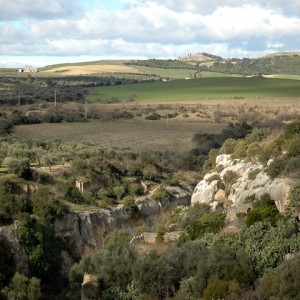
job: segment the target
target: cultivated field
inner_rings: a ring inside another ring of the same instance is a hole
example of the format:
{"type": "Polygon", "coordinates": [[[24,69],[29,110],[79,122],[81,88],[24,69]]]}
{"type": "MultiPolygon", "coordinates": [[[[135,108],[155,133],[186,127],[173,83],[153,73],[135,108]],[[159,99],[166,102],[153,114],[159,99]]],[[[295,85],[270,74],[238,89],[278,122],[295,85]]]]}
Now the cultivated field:
{"type": "Polygon", "coordinates": [[[221,77],[216,77],[212,78],[206,78],[187,80],[177,80],[165,82],[158,82],[143,84],[116,86],[93,88],[91,90],[91,95],[87,98],[94,101],[105,98],[115,97],[121,100],[127,99],[129,95],[135,95],[137,101],[144,101],[167,102],[172,101],[183,102],[191,100],[226,99],[253,99],[272,98],[277,99],[281,98],[288,99],[294,99],[300,97],[300,82],[296,80],[280,79],[258,78],[230,77],[231,78],[221,77]]]}
{"type": "Polygon", "coordinates": [[[201,131],[211,133],[220,131],[224,128],[225,124],[204,123],[196,123],[180,122],[173,120],[147,121],[141,120],[123,121],[107,121],[109,122],[94,121],[83,123],[40,124],[32,125],[26,125],[16,126],[15,132],[14,136],[21,138],[44,139],[44,140],[55,139],[60,139],[63,141],[81,141],[98,144],[104,147],[129,148],[136,150],[143,150],[172,151],[178,153],[182,153],[193,149],[192,139],[193,135],[201,131]]]}

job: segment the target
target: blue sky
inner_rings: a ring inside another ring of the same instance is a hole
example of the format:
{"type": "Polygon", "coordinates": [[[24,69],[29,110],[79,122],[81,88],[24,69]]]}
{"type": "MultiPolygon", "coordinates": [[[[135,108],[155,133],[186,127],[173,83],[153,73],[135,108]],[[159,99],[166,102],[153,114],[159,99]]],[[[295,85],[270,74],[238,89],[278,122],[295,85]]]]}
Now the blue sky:
{"type": "Polygon", "coordinates": [[[294,0],[285,1],[277,0],[185,0],[103,0],[0,0],[0,67],[22,66],[28,64],[39,66],[56,63],[95,60],[99,59],[154,58],[175,58],[198,52],[206,52],[225,57],[259,57],[271,52],[284,51],[300,51],[300,0],[294,0]]]}

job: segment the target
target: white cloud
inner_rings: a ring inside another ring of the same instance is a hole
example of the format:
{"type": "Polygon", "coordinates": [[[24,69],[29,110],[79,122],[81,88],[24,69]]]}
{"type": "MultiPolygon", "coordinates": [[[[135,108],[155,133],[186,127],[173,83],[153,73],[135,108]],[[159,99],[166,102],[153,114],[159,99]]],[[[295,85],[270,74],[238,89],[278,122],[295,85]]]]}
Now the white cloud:
{"type": "Polygon", "coordinates": [[[66,0],[33,0],[0,0],[0,20],[6,20],[17,19],[21,17],[27,17],[39,19],[50,18],[57,16],[64,16],[76,14],[80,11],[80,5],[78,1],[66,0]]]}
{"type": "Polygon", "coordinates": [[[226,0],[222,1],[216,0],[171,0],[162,1],[154,0],[122,0],[123,8],[115,11],[106,11],[100,3],[84,12],[79,1],[63,0],[53,0],[49,6],[47,0],[35,0],[35,5],[29,5],[30,0],[0,0],[0,5],[6,8],[0,11],[0,21],[6,13],[6,18],[15,18],[15,21],[0,22],[0,55],[43,55],[56,56],[93,55],[101,57],[176,57],[195,52],[209,52],[225,57],[257,56],[263,54],[270,49],[277,49],[284,50],[286,46],[291,50],[299,50],[300,19],[296,14],[291,15],[287,14],[288,8],[300,6],[300,1],[293,0],[286,6],[280,5],[279,0],[271,0],[267,3],[257,0],[226,0]]]}

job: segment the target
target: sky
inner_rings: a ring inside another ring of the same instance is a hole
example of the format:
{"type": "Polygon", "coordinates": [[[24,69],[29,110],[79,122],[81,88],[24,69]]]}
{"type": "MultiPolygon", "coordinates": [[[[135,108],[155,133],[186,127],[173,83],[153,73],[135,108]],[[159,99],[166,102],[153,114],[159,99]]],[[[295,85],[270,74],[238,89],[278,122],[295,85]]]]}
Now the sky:
{"type": "Polygon", "coordinates": [[[281,51],[300,51],[300,0],[139,0],[0,0],[0,67],[17,67],[27,65],[42,66],[54,63],[88,61],[107,59],[126,59],[169,58],[173,59],[200,52],[206,52],[226,58],[259,57],[269,53],[281,51]]]}

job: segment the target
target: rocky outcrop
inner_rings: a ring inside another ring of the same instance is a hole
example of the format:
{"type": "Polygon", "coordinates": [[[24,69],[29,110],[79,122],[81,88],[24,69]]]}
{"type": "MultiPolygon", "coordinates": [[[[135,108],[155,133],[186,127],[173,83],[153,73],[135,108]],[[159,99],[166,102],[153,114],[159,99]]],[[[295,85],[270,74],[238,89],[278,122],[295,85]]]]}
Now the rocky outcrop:
{"type": "Polygon", "coordinates": [[[126,231],[131,231],[132,227],[129,221],[130,217],[122,205],[116,207],[107,209],[102,209],[92,212],[87,212],[77,213],[73,212],[67,214],[61,218],[56,220],[54,225],[56,234],[68,242],[73,245],[74,254],[81,256],[83,254],[102,246],[105,236],[110,232],[116,229],[122,229],[126,231]]]}
{"type": "MultiPolygon", "coordinates": [[[[130,243],[134,245],[145,244],[152,244],[156,243],[157,235],[157,233],[153,232],[145,232],[141,234],[133,237],[130,242],[130,243]]],[[[181,233],[180,231],[176,231],[172,232],[168,232],[164,234],[163,238],[164,242],[169,243],[177,241],[180,237],[181,233]]]]}
{"type": "Polygon", "coordinates": [[[233,208],[237,212],[247,211],[251,205],[247,200],[252,196],[258,198],[267,192],[275,202],[278,209],[281,213],[285,213],[288,203],[288,195],[290,190],[294,185],[293,180],[286,178],[277,178],[273,180],[268,176],[263,165],[257,162],[249,162],[242,160],[232,159],[230,155],[219,155],[216,159],[216,171],[209,172],[205,175],[204,179],[199,182],[194,191],[191,202],[193,204],[198,202],[211,204],[215,201],[224,202],[228,205],[229,210],[233,208]]]}
{"type": "MultiPolygon", "coordinates": [[[[72,245],[73,255],[80,257],[84,254],[94,250],[102,246],[105,236],[116,229],[122,229],[130,233],[133,229],[134,224],[130,216],[122,205],[118,205],[117,207],[112,207],[105,209],[100,209],[96,211],[78,213],[72,212],[55,221],[55,229],[56,235],[61,237],[70,245],[72,245]]],[[[156,219],[161,212],[171,209],[178,205],[190,205],[190,193],[178,187],[165,187],[172,195],[171,200],[161,201],[152,200],[151,195],[141,197],[136,200],[136,204],[139,210],[139,213],[141,225],[147,226],[151,226],[155,223],[156,219]]]]}
{"type": "Polygon", "coordinates": [[[140,197],[136,200],[136,204],[139,210],[139,214],[144,218],[144,226],[154,226],[157,216],[162,212],[168,211],[179,205],[188,206],[191,204],[191,194],[189,190],[186,190],[180,187],[174,186],[168,186],[164,188],[172,195],[170,199],[162,199],[157,201],[152,198],[152,192],[148,195],[140,197]]]}

